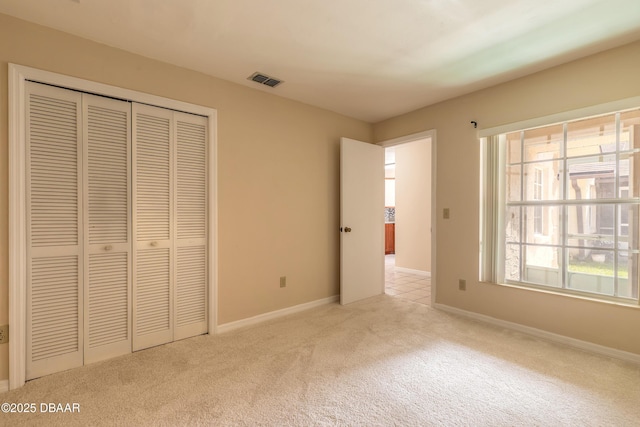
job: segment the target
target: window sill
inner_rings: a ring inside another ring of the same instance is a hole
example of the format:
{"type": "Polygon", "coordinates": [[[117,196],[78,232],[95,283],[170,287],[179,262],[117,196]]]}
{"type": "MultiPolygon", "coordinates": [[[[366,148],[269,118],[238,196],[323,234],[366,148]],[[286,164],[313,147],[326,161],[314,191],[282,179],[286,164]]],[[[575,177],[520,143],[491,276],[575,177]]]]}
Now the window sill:
{"type": "Polygon", "coordinates": [[[533,292],[582,300],[592,302],[601,303],[640,310],[640,305],[638,302],[630,301],[628,302],[616,299],[601,298],[593,297],[579,293],[567,292],[562,292],[535,286],[536,285],[529,286],[512,283],[497,283],[484,281],[480,281],[481,284],[501,286],[511,288],[533,292]]]}

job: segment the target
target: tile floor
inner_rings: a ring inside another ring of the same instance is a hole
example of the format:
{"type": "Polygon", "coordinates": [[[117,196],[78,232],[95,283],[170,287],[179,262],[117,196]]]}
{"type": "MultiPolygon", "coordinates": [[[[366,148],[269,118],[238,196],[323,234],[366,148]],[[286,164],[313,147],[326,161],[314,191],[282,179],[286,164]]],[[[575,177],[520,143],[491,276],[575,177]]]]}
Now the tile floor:
{"type": "Polygon", "coordinates": [[[429,277],[408,273],[395,271],[395,255],[391,254],[385,256],[385,293],[389,295],[427,305],[431,305],[431,281],[429,277]]]}

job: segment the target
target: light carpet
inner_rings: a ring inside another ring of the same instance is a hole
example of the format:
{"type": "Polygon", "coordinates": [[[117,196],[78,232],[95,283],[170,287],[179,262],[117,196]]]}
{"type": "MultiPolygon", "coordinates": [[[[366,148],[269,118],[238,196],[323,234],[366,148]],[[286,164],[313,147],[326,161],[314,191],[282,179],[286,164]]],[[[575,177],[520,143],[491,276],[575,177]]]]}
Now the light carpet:
{"type": "Polygon", "coordinates": [[[363,426],[637,426],[640,422],[640,366],[576,350],[432,309],[427,306],[384,295],[346,306],[333,304],[223,335],[196,337],[31,381],[20,389],[0,395],[0,402],[31,403],[80,403],[80,413],[0,414],[0,425],[124,425],[363,426]]]}

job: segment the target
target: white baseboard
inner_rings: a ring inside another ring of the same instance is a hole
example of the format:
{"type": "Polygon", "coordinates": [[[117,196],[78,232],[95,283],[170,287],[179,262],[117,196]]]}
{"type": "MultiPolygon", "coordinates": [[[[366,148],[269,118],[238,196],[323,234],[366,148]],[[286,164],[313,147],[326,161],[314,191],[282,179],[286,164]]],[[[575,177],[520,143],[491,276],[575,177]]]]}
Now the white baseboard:
{"type": "Polygon", "coordinates": [[[633,353],[604,346],[593,343],[572,338],[531,327],[507,321],[441,304],[434,304],[433,307],[440,310],[470,318],[476,320],[537,337],[549,341],[562,344],[593,353],[618,359],[637,364],[640,364],[640,355],[633,353]]]}
{"type": "Polygon", "coordinates": [[[220,325],[216,328],[217,333],[223,333],[271,320],[317,307],[335,302],[339,300],[339,295],[301,304],[283,309],[270,312],[237,321],[227,323],[220,325]]]}
{"type": "Polygon", "coordinates": [[[0,380],[0,393],[9,391],[9,381],[7,380],[0,380]]]}
{"type": "Polygon", "coordinates": [[[395,271],[399,272],[412,274],[427,277],[431,277],[431,273],[427,271],[418,270],[401,267],[394,267],[395,271]]]}

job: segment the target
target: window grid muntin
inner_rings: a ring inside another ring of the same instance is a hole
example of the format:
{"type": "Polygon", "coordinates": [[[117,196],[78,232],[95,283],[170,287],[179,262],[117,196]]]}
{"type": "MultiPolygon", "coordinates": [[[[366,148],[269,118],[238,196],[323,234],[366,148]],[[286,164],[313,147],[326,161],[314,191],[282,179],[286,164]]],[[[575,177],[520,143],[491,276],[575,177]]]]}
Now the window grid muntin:
{"type": "MultiPolygon", "coordinates": [[[[567,154],[568,124],[566,121],[563,125],[563,138],[561,143],[562,163],[562,167],[559,173],[562,178],[560,183],[562,196],[561,200],[565,201],[568,200],[568,181],[570,181],[567,154]]],[[[568,271],[568,261],[567,257],[568,251],[565,247],[556,249],[558,253],[559,257],[560,288],[566,290],[569,282],[568,271]]],[[[568,205],[563,205],[560,209],[560,221],[559,225],[560,229],[559,234],[560,236],[559,241],[566,245],[568,233],[568,205]]]]}
{"type": "MultiPolygon", "coordinates": [[[[620,253],[619,240],[620,228],[619,230],[620,216],[620,210],[621,206],[619,203],[615,205],[614,222],[614,230],[613,234],[614,238],[614,254],[613,259],[614,267],[614,296],[619,296],[619,270],[618,265],[620,253]]],[[[620,114],[619,112],[615,114],[615,138],[616,150],[615,155],[616,167],[614,193],[619,199],[621,195],[620,190],[620,153],[621,145],[620,138],[621,134],[620,127],[620,114]]],[[[631,177],[631,170],[629,167],[629,176],[627,179],[627,184],[631,177]]]]}
{"type": "MultiPolygon", "coordinates": [[[[559,289],[555,286],[542,285],[525,281],[527,264],[525,246],[537,246],[549,248],[559,252],[558,257],[558,270],[560,278],[560,288],[563,292],[574,293],[581,295],[597,295],[601,297],[629,301],[628,297],[619,297],[619,259],[621,250],[619,246],[620,241],[619,237],[620,205],[625,204],[633,204],[640,205],[640,197],[622,199],[619,191],[620,185],[620,155],[640,152],[639,148],[631,148],[631,140],[625,151],[621,145],[621,123],[620,118],[621,112],[615,112],[615,151],[603,154],[615,154],[614,193],[618,197],[611,199],[569,199],[569,172],[568,163],[569,159],[576,159],[594,157],[594,153],[575,156],[567,156],[568,124],[586,119],[585,118],[569,121],[563,123],[563,138],[559,142],[560,146],[561,158],[546,159],[543,161],[562,161],[562,166],[558,172],[559,180],[559,193],[563,198],[559,200],[526,201],[525,192],[525,165],[542,162],[538,160],[524,160],[528,157],[525,148],[525,130],[520,130],[520,162],[507,163],[508,166],[519,166],[520,174],[520,201],[511,201],[505,200],[505,207],[519,207],[519,227],[520,237],[517,242],[509,242],[503,241],[505,248],[516,245],[519,253],[519,281],[507,279],[505,269],[507,264],[503,264],[502,268],[507,282],[524,284],[545,289],[559,289]],[[614,286],[613,295],[578,290],[569,288],[569,268],[568,255],[570,249],[583,249],[587,246],[568,245],[568,207],[584,205],[607,205],[614,204],[614,240],[613,249],[609,250],[613,253],[613,280],[614,286]],[[528,242],[526,222],[525,208],[532,206],[556,206],[560,209],[559,230],[559,238],[560,244],[533,244],[528,242]]],[[[640,253],[640,251],[627,248],[628,255],[640,253]]],[[[633,281],[637,287],[637,277],[633,278],[629,277],[627,280],[633,281]]],[[[632,294],[636,294],[637,300],[638,289],[632,287],[632,294]]],[[[608,113],[600,116],[612,115],[608,113]]]]}

